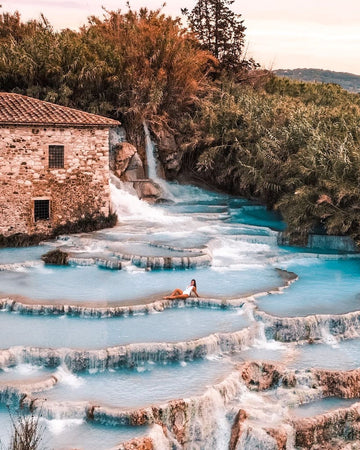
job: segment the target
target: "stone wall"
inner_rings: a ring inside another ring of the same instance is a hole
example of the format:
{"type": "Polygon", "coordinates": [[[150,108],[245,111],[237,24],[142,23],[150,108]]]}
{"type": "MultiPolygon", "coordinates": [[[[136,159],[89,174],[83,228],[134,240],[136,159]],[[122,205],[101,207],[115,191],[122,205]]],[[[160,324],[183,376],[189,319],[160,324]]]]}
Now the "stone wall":
{"type": "Polygon", "coordinates": [[[110,202],[109,177],[109,129],[105,128],[44,127],[10,126],[0,128],[0,191],[1,195],[0,212],[0,234],[7,236],[17,233],[43,233],[50,234],[54,228],[69,221],[74,222],[88,215],[109,214],[110,202]],[[49,145],[64,145],[64,168],[50,169],[48,161],[49,145]],[[50,199],[50,219],[34,221],[34,199],[50,199]]]}

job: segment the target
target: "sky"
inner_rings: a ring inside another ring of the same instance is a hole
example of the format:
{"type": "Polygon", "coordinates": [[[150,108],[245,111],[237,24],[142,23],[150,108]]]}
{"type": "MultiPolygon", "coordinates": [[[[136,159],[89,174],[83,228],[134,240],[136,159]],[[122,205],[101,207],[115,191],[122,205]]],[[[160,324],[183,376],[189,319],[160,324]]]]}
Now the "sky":
{"type": "MultiPolygon", "coordinates": [[[[241,14],[246,27],[247,57],[251,56],[265,68],[270,69],[315,68],[360,74],[360,0],[236,0],[230,8],[235,12],[241,14]]],[[[103,16],[102,6],[109,10],[126,9],[126,0],[0,0],[2,11],[11,12],[18,10],[24,19],[39,18],[42,12],[56,29],[69,28],[75,29],[86,23],[88,15],[103,16]]],[[[186,7],[191,10],[197,0],[168,0],[163,8],[164,13],[175,16],[181,16],[180,7],[186,7]]],[[[133,10],[145,5],[151,9],[160,8],[165,2],[161,0],[129,0],[133,10]]]]}

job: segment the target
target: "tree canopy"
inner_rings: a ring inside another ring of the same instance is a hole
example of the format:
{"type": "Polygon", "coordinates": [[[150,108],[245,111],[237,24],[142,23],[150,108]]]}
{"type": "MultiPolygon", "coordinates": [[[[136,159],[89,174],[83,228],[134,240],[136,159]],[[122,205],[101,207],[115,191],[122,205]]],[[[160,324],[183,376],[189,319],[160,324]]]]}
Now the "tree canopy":
{"type": "Polygon", "coordinates": [[[270,207],[278,209],[282,214],[288,226],[288,232],[293,242],[304,244],[309,233],[321,230],[329,234],[350,235],[360,244],[360,134],[358,125],[360,121],[360,99],[358,95],[349,93],[337,86],[292,81],[269,76],[268,80],[259,90],[229,82],[223,83],[219,89],[209,94],[207,101],[203,103],[196,122],[202,123],[203,137],[198,139],[198,145],[191,150],[196,154],[195,163],[199,173],[218,187],[231,193],[260,200],[270,207]]]}
{"type": "Polygon", "coordinates": [[[45,100],[120,119],[127,129],[130,138],[136,136],[136,130],[145,118],[150,123],[158,123],[165,127],[170,126],[196,103],[199,94],[207,82],[205,74],[208,62],[213,59],[211,54],[201,49],[194,37],[181,26],[180,20],[165,16],[160,10],[153,11],[143,8],[136,12],[131,10],[106,12],[104,18],[91,17],[87,25],[76,31],[67,29],[56,32],[44,17],[39,21],[22,22],[18,13],[0,15],[0,90],[22,93],[45,100]]]}
{"type": "Polygon", "coordinates": [[[186,8],[182,9],[182,13],[186,16],[191,29],[195,34],[203,49],[210,51],[220,62],[220,67],[230,72],[235,72],[244,68],[248,69],[256,66],[255,62],[251,59],[246,61],[244,52],[245,42],[245,29],[244,22],[240,14],[236,14],[229,8],[234,2],[234,0],[198,0],[194,8],[190,11],[186,8]]]}

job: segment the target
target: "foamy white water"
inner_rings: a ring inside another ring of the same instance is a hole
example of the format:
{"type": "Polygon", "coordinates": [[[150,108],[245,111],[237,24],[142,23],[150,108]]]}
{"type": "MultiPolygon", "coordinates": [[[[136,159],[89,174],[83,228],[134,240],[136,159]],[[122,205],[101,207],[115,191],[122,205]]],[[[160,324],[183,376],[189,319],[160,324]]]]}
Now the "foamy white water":
{"type": "Polygon", "coordinates": [[[153,207],[144,201],[140,200],[137,196],[131,194],[124,189],[120,189],[110,182],[110,186],[112,205],[112,209],[117,215],[120,221],[145,221],[163,224],[180,223],[184,221],[183,219],[166,214],[162,209],[153,207]]]}

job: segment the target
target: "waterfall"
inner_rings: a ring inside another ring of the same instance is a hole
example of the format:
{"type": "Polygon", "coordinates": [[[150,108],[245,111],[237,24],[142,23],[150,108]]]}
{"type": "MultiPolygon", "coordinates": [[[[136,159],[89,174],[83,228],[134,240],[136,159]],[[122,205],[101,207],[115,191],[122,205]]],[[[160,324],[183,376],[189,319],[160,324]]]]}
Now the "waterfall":
{"type": "Polygon", "coordinates": [[[166,198],[171,200],[175,200],[173,195],[170,190],[169,185],[165,180],[158,176],[157,171],[157,162],[155,156],[155,146],[151,138],[149,129],[146,122],[144,120],[143,125],[145,136],[145,141],[147,164],[148,169],[147,172],[148,177],[160,186],[162,193],[166,198]]]}
{"type": "Polygon", "coordinates": [[[258,329],[257,327],[258,336],[255,338],[254,347],[269,350],[281,350],[285,348],[283,344],[280,342],[272,339],[268,339],[266,336],[265,329],[265,324],[261,322],[258,323],[258,329]]]}
{"type": "Polygon", "coordinates": [[[110,182],[110,186],[112,210],[117,214],[121,221],[144,221],[161,223],[166,224],[176,221],[181,220],[168,215],[163,210],[154,208],[144,201],[139,199],[135,194],[129,193],[121,182],[119,182],[117,187],[112,180],[110,182]]]}
{"type": "Polygon", "coordinates": [[[148,177],[153,180],[156,181],[158,180],[157,169],[157,165],[154,153],[155,149],[154,143],[152,142],[149,130],[146,122],[144,120],[143,125],[145,136],[145,142],[148,173],[148,177]]]}
{"type": "MultiPolygon", "coordinates": [[[[52,368],[62,366],[72,373],[87,370],[97,370],[125,368],[134,368],[145,362],[177,362],[203,358],[225,352],[240,350],[246,348],[253,343],[254,335],[252,329],[247,328],[231,333],[218,333],[195,339],[173,343],[134,343],[101,349],[87,350],[64,348],[57,349],[29,347],[16,347],[6,350],[0,350],[0,368],[2,369],[19,364],[26,364],[37,365],[52,368]]],[[[65,371],[59,371],[64,380],[65,371]]]]}
{"type": "Polygon", "coordinates": [[[333,347],[338,347],[339,344],[337,338],[331,334],[330,329],[330,327],[328,323],[324,324],[325,325],[320,326],[320,331],[322,338],[322,340],[324,343],[333,347]]]}

